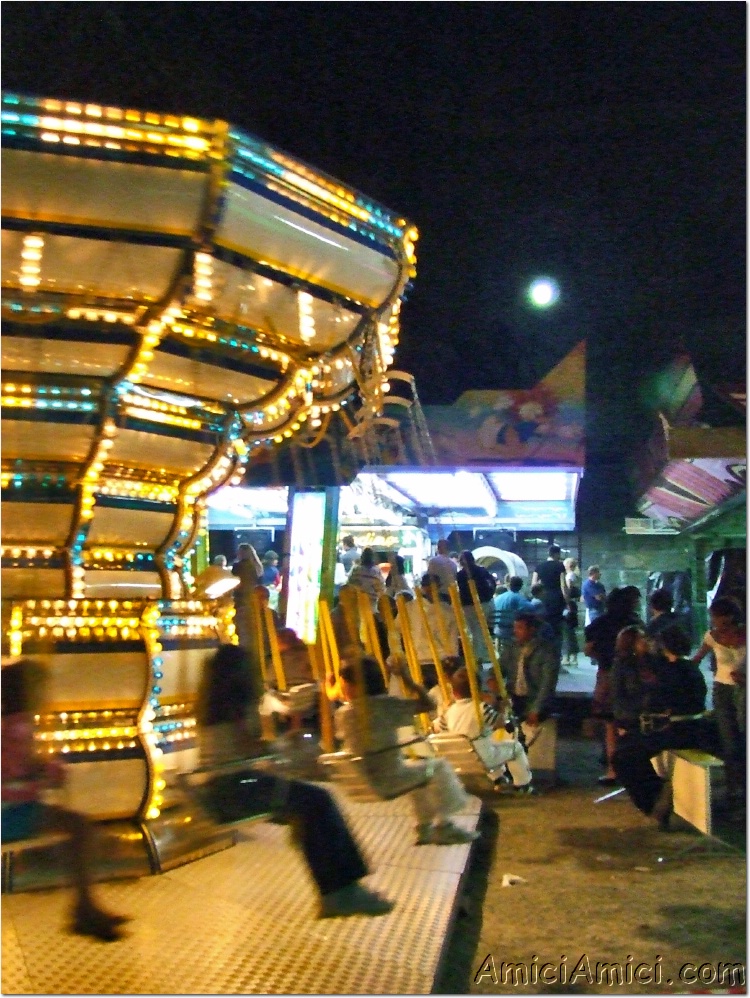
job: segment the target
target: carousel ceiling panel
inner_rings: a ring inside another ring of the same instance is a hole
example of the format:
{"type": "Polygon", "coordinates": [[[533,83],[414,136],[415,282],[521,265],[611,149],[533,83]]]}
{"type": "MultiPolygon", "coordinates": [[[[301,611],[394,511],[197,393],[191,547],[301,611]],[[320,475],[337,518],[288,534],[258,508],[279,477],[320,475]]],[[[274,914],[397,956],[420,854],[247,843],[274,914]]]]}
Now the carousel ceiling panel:
{"type": "Polygon", "coordinates": [[[43,598],[47,599],[64,598],[66,593],[66,574],[63,568],[16,568],[10,569],[3,568],[0,574],[2,593],[4,599],[26,599],[43,598]]]}
{"type": "Polygon", "coordinates": [[[114,344],[74,340],[54,340],[41,337],[22,337],[3,335],[0,344],[2,352],[2,366],[5,371],[60,373],[70,373],[83,376],[108,377],[118,370],[124,362],[131,348],[126,344],[114,344]]]}
{"type": "Polygon", "coordinates": [[[399,274],[398,262],[386,254],[348,237],[341,230],[325,226],[235,183],[228,186],[223,214],[215,238],[217,244],[277,267],[291,274],[371,306],[380,306],[391,292],[399,274]]]}
{"type": "Polygon", "coordinates": [[[135,508],[95,506],[94,514],[87,537],[87,547],[104,546],[114,547],[132,545],[134,541],[145,550],[154,550],[164,542],[174,524],[174,512],[160,512],[135,508]]]}
{"type": "Polygon", "coordinates": [[[2,419],[2,449],[3,459],[7,461],[17,458],[22,458],[27,461],[42,460],[49,460],[57,462],[81,462],[87,457],[97,430],[95,425],[90,425],[62,422],[58,423],[6,418],[2,419]]]}
{"type": "MultiPolygon", "coordinates": [[[[178,249],[59,235],[46,235],[39,270],[39,290],[81,296],[142,302],[160,300],[166,295],[181,262],[182,251],[178,249]]],[[[23,241],[23,233],[3,229],[2,235],[3,284],[20,287],[23,241]]]]}
{"type": "Polygon", "coordinates": [[[10,149],[4,148],[2,154],[3,188],[3,215],[47,221],[183,235],[191,235],[198,225],[208,182],[207,175],[200,172],[10,149]]]}
{"type": "MultiPolygon", "coordinates": [[[[144,385],[161,388],[182,395],[188,395],[240,404],[252,402],[270,392],[277,384],[276,380],[261,378],[224,367],[174,355],[163,351],[157,351],[143,380],[144,385]]],[[[217,355],[217,362],[223,359],[217,355]]]]}
{"type": "Polygon", "coordinates": [[[3,501],[2,506],[2,530],[3,542],[8,545],[15,543],[34,544],[44,544],[50,547],[62,547],[68,537],[72,524],[74,508],[73,504],[35,502],[3,501]]]}
{"type": "Polygon", "coordinates": [[[215,452],[215,445],[211,443],[202,443],[173,436],[137,430],[122,429],[118,432],[108,456],[108,463],[133,468],[154,468],[167,471],[181,477],[192,475],[205,466],[215,452]]]}
{"type": "Polygon", "coordinates": [[[143,572],[108,570],[95,570],[86,572],[84,576],[85,598],[96,599],[145,599],[160,598],[162,591],[162,586],[158,572],[143,572]]]}
{"type": "Polygon", "coordinates": [[[217,289],[212,302],[212,307],[219,318],[268,332],[276,332],[296,344],[308,343],[315,352],[327,350],[347,340],[354,330],[360,318],[360,313],[312,296],[310,311],[314,324],[314,335],[306,340],[300,333],[300,310],[298,292],[282,283],[216,260],[214,266],[215,285],[217,289]]]}

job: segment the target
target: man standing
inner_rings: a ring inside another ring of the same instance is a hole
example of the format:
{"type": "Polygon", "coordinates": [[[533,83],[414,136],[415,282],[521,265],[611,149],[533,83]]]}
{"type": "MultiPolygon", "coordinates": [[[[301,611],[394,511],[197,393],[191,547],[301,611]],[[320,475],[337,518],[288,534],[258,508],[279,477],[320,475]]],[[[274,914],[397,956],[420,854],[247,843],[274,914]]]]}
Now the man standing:
{"type": "Polygon", "coordinates": [[[513,624],[517,614],[521,611],[531,609],[531,604],[522,593],[523,579],[517,576],[509,576],[507,583],[507,589],[495,595],[493,599],[495,618],[495,633],[499,640],[501,656],[504,647],[513,640],[513,624]]]}
{"type": "Polygon", "coordinates": [[[340,560],[344,567],[347,577],[351,572],[352,568],[356,565],[359,560],[359,552],[356,546],[353,535],[348,535],[343,538],[342,543],[343,550],[340,555],[340,560]]]}
{"type": "Polygon", "coordinates": [[[456,564],[449,554],[449,546],[447,540],[442,539],[437,542],[436,554],[430,559],[427,569],[428,573],[437,577],[439,581],[438,588],[441,595],[447,595],[452,584],[456,582],[458,569],[456,564]]]}
{"type": "Polygon", "coordinates": [[[513,626],[515,642],[505,657],[504,664],[508,677],[508,689],[511,694],[515,713],[527,725],[535,727],[549,716],[558,676],[559,661],[552,643],[543,639],[539,633],[541,621],[533,612],[523,611],[516,616],[513,626]]]}
{"type": "Polygon", "coordinates": [[[557,545],[550,545],[548,553],[548,559],[536,567],[532,579],[532,586],[540,582],[544,587],[543,600],[545,608],[545,617],[553,632],[556,651],[559,659],[561,654],[562,644],[563,615],[570,597],[566,577],[566,570],[561,558],[561,548],[557,545]]]}
{"type": "Polygon", "coordinates": [[[600,581],[600,570],[598,565],[593,565],[588,568],[587,578],[582,585],[582,598],[586,608],[585,617],[585,625],[587,626],[604,613],[606,597],[606,589],[600,581]]]}

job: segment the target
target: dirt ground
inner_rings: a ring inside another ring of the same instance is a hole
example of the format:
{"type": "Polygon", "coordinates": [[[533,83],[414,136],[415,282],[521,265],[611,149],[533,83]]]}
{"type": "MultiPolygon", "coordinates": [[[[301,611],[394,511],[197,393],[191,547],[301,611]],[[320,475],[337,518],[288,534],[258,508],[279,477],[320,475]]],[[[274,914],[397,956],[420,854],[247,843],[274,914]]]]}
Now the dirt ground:
{"type": "Polygon", "coordinates": [[[559,739],[558,748],[558,782],[535,797],[517,798],[484,793],[483,838],[477,843],[466,883],[466,910],[459,914],[435,992],[456,994],[611,993],[651,994],[699,991],[745,983],[743,978],[731,981],[732,970],[720,966],[746,963],[746,883],[745,828],[718,823],[718,835],[739,847],[739,851],[706,853],[707,840],[685,824],[667,835],[636,810],[624,794],[598,804],[593,801],[607,791],[597,787],[599,744],[595,741],[576,737],[559,739]],[[520,876],[525,881],[509,887],[501,886],[505,874],[520,876]]]}

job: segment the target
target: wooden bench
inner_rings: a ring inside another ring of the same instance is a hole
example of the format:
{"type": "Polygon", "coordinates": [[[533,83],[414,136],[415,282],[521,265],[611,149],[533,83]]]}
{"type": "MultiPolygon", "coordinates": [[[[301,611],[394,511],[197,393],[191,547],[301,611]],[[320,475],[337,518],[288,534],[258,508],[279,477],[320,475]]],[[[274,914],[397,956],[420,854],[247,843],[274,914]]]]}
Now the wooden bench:
{"type": "Polygon", "coordinates": [[[13,887],[15,857],[26,851],[49,848],[65,842],[69,837],[67,832],[51,831],[26,838],[2,843],[1,847],[2,855],[2,893],[12,893],[13,887]]]}

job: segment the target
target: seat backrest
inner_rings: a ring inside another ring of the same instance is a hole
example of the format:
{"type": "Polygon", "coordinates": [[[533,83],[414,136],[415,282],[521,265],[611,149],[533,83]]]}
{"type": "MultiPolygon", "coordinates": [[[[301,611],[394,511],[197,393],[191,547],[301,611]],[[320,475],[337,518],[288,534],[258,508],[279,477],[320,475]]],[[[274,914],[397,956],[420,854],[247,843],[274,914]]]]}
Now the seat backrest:
{"type": "Polygon", "coordinates": [[[487,776],[489,771],[477,753],[473,743],[466,735],[447,732],[431,735],[428,740],[435,753],[449,762],[460,776],[487,776]]]}

